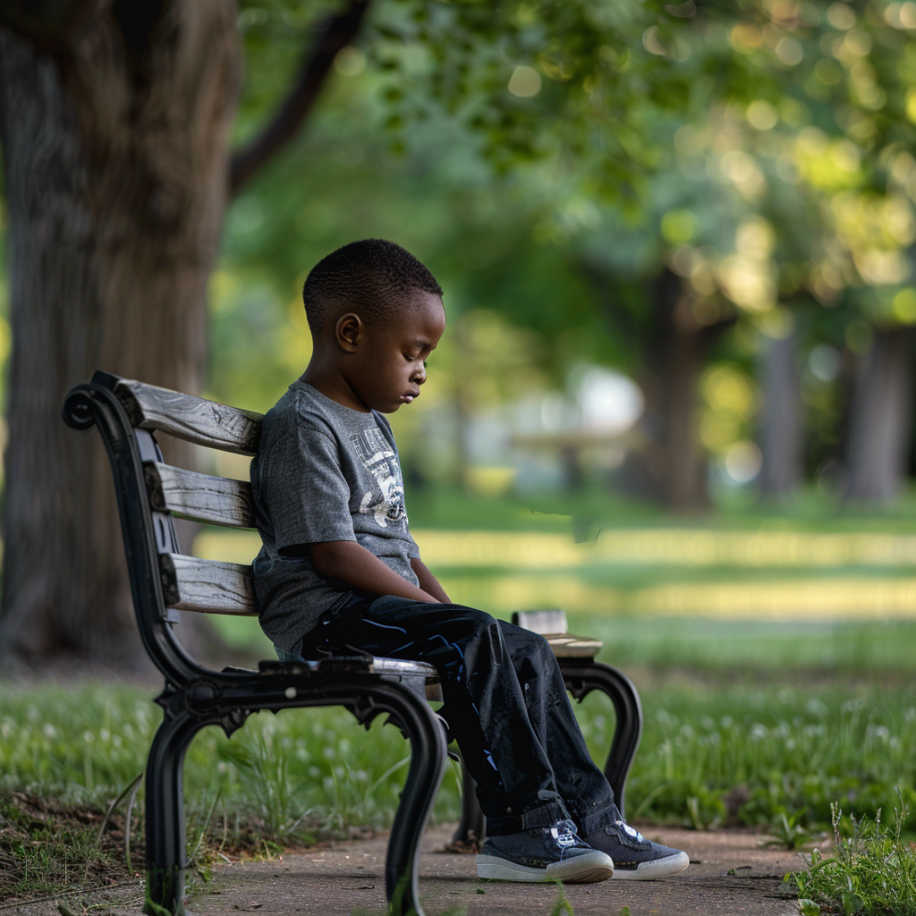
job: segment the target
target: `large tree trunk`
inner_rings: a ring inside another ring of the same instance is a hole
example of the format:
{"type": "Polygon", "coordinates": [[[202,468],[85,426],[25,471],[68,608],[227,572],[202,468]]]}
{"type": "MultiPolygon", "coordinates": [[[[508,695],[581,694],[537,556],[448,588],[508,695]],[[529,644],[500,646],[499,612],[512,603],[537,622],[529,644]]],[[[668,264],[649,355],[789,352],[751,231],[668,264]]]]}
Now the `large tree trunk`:
{"type": "MultiPolygon", "coordinates": [[[[0,28],[0,138],[3,142],[9,215],[9,262],[13,343],[9,390],[1,647],[25,657],[67,652],[130,662],[140,658],[109,468],[94,433],[76,433],[63,425],[59,405],[70,386],[88,380],[95,368],[188,392],[200,390],[205,351],[205,290],[216,252],[225,196],[229,130],[235,107],[241,58],[234,0],[189,0],[136,4],[116,0],[100,4],[76,36],[46,52],[0,28]]],[[[166,458],[188,466],[191,448],[177,443],[166,458]]]]}
{"type": "Polygon", "coordinates": [[[761,371],[764,402],[761,413],[760,430],[761,453],[763,459],[760,482],[760,491],[765,498],[778,499],[790,496],[801,483],[803,475],[803,460],[804,434],[799,372],[796,363],[796,335],[794,331],[782,338],[765,338],[761,362],[761,371]]]}
{"type": "Polygon", "coordinates": [[[911,425],[913,376],[911,367],[912,333],[909,329],[897,329],[890,332],[876,331],[872,347],[860,360],[854,380],[847,435],[847,498],[851,500],[888,501],[898,496],[904,484],[911,425]]]}
{"type": "Polygon", "coordinates": [[[683,511],[699,510],[708,507],[707,456],[698,431],[698,380],[710,348],[715,341],[734,321],[728,319],[705,325],[698,322],[692,312],[692,301],[680,277],[666,268],[654,283],[653,336],[647,348],[646,369],[640,380],[646,399],[646,407],[641,424],[648,441],[642,453],[646,468],[662,501],[672,508],[683,511]]]}

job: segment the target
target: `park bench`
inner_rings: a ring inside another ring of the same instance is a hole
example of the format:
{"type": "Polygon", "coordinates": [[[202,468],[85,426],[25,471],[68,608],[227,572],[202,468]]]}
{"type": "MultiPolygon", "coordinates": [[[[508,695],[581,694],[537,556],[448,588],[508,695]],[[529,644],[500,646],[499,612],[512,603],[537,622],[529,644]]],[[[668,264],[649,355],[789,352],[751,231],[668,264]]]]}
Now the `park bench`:
{"type": "MultiPolygon", "coordinates": [[[[181,611],[257,616],[250,566],[199,559],[181,553],[171,516],[237,528],[255,528],[250,483],[206,475],[166,464],[153,433],[159,432],[209,448],[250,456],[257,451],[262,416],[258,414],[97,371],[90,383],[72,388],[63,405],[64,420],[76,430],[98,427],[111,462],[137,622],[145,650],[166,681],[157,701],[165,715],[150,747],[146,771],[146,828],[147,912],[182,913],[186,860],[182,784],[183,758],[192,738],[206,725],[220,725],[229,736],[255,711],[343,705],[366,727],[384,712],[410,741],[411,763],[389,839],[385,871],[386,891],[391,914],[422,913],[417,888],[418,844],[447,764],[447,739],[444,722],[426,701],[439,699],[437,671],[429,664],[368,656],[327,658],[303,662],[262,661],[257,671],[232,667],[214,671],[190,656],[180,642],[181,611]]],[[[625,675],[594,659],[602,643],[565,634],[565,617],[559,612],[525,612],[517,617],[518,624],[548,634],[569,690],[579,700],[594,689],[609,695],[616,711],[615,733],[605,769],[622,810],[626,778],[640,737],[641,715],[637,693],[625,675]]],[[[482,838],[485,823],[465,769],[464,811],[455,839],[482,838]]]]}

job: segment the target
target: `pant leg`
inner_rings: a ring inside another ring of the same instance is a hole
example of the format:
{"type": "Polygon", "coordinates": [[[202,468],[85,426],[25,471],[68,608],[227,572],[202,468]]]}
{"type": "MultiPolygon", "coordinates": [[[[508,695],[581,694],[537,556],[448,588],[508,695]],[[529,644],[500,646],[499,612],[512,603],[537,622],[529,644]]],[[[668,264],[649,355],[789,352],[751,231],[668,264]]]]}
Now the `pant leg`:
{"type": "MultiPolygon", "coordinates": [[[[302,652],[355,649],[382,656],[429,662],[439,670],[445,703],[444,715],[476,783],[483,813],[489,818],[511,818],[513,829],[550,823],[568,817],[542,737],[552,733],[541,721],[536,728],[529,717],[525,693],[516,673],[514,660],[506,645],[502,626],[487,613],[459,605],[429,604],[386,596],[367,605],[350,606],[324,620],[305,639],[302,652]],[[519,816],[537,809],[538,815],[516,823],[519,816]]],[[[537,716],[549,723],[556,716],[540,712],[547,704],[539,699],[537,716]]],[[[561,677],[559,691],[564,700],[566,696],[561,677]]]]}
{"type": "Polygon", "coordinates": [[[604,775],[591,759],[570,702],[561,671],[549,643],[542,636],[500,620],[499,626],[523,692],[529,721],[540,745],[546,749],[557,788],[573,818],[581,823],[590,815],[609,809],[614,800],[613,792],[604,775]]]}

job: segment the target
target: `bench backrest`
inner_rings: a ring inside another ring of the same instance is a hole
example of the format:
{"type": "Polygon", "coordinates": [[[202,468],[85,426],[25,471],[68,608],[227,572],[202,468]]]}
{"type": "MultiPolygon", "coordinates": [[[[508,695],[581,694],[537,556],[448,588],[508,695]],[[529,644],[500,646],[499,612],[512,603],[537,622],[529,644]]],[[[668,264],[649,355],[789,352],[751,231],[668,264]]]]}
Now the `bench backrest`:
{"type": "MultiPolygon", "coordinates": [[[[166,607],[181,610],[239,615],[257,615],[250,566],[202,559],[180,554],[171,521],[171,515],[206,523],[235,528],[255,528],[254,508],[250,482],[208,475],[165,464],[152,433],[160,431],[200,446],[245,455],[255,454],[259,440],[262,415],[136,381],[105,376],[106,381],[124,408],[137,437],[152,522],[154,526],[160,574],[166,607]]],[[[94,383],[104,374],[97,372],[94,383]]]]}

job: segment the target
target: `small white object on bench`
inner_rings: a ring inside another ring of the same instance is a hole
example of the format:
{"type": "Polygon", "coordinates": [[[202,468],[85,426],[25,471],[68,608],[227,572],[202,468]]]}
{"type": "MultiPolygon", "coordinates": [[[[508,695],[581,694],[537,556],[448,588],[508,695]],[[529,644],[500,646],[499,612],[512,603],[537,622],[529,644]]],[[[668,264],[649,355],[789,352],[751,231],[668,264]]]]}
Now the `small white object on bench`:
{"type": "Polygon", "coordinates": [[[593,658],[603,646],[603,641],[568,634],[568,625],[565,611],[561,609],[515,611],[512,616],[512,622],[521,627],[544,636],[557,658],[593,658]]]}

